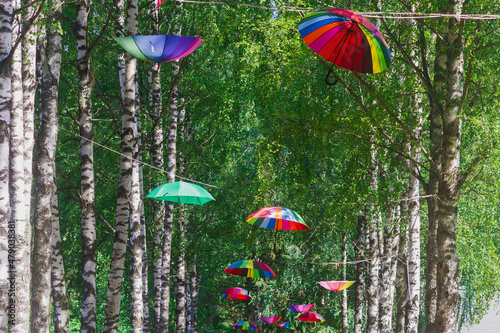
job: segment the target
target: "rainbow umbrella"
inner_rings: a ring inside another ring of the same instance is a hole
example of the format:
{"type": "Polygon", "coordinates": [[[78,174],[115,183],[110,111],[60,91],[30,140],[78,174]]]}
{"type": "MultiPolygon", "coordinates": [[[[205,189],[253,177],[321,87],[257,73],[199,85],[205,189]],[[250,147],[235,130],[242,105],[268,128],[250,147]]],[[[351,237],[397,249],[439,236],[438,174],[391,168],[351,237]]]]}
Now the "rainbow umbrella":
{"type": "Polygon", "coordinates": [[[133,56],[143,60],[158,63],[158,64],[179,59],[187,56],[193,52],[203,41],[196,36],[177,36],[165,34],[163,35],[134,35],[123,37],[115,37],[114,40],[124,49],[133,56]]]}
{"type": "Polygon", "coordinates": [[[269,317],[264,317],[258,318],[262,321],[269,324],[272,324],[276,322],[281,319],[281,316],[271,316],[269,317]]]}
{"type": "Polygon", "coordinates": [[[355,281],[319,281],[318,283],[323,287],[326,289],[334,291],[340,291],[346,289],[352,285],[355,281]]]}
{"type": "Polygon", "coordinates": [[[295,319],[299,321],[318,322],[323,322],[324,320],[324,318],[320,315],[318,313],[312,312],[305,312],[303,313],[302,313],[295,319]]]}
{"type": "Polygon", "coordinates": [[[187,182],[180,181],[178,182],[167,183],[157,187],[150,192],[146,197],[154,199],[179,203],[202,205],[215,199],[205,189],[195,184],[187,182]]]}
{"type": "Polygon", "coordinates": [[[310,229],[304,222],[300,215],[293,211],[287,208],[283,207],[265,207],[255,212],[249,216],[246,220],[249,223],[260,228],[280,230],[305,230],[310,229]]]}
{"type": "Polygon", "coordinates": [[[265,264],[261,262],[249,260],[240,260],[232,264],[223,271],[225,272],[234,275],[247,277],[254,278],[272,278],[276,276],[274,272],[270,267],[265,264]]]}
{"type": "Polygon", "coordinates": [[[221,295],[222,298],[248,300],[252,298],[249,294],[248,291],[242,288],[237,287],[233,287],[225,290],[221,295]]]}
{"type": "Polygon", "coordinates": [[[287,322],[282,322],[277,325],[278,327],[282,327],[287,328],[294,330],[296,330],[295,324],[294,326],[293,323],[287,322]]]}
{"type": "Polygon", "coordinates": [[[315,305],[316,304],[303,304],[301,305],[292,305],[288,306],[289,309],[295,312],[300,312],[298,313],[306,312],[312,309],[315,305]]]}
{"type": "Polygon", "coordinates": [[[235,328],[245,330],[257,331],[258,329],[256,325],[250,322],[246,321],[241,321],[232,326],[235,328]]]}
{"type": "Polygon", "coordinates": [[[355,72],[364,73],[379,73],[387,69],[391,62],[391,56],[386,42],[376,26],[367,19],[359,14],[349,10],[336,8],[332,9],[324,9],[311,13],[302,19],[299,23],[299,33],[306,44],[316,53],[333,64],[328,74],[325,81],[329,84],[328,78],[333,68],[333,65],[336,65],[355,72]]]}

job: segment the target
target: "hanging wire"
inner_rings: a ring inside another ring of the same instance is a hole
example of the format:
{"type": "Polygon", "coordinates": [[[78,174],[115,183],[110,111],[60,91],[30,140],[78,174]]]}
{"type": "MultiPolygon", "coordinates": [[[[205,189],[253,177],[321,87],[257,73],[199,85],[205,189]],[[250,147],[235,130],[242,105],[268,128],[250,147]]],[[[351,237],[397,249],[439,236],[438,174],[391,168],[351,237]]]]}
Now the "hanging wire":
{"type": "MultiPolygon", "coordinates": [[[[414,19],[437,18],[453,18],[471,20],[496,20],[500,19],[500,14],[470,14],[456,13],[452,14],[444,13],[425,13],[403,12],[357,12],[366,17],[384,19],[414,19]]],[[[241,3],[222,1],[176,0],[170,0],[168,1],[204,5],[229,5],[277,11],[278,10],[294,12],[302,12],[314,10],[314,8],[308,7],[286,6],[270,6],[246,3],[241,3]]]]}

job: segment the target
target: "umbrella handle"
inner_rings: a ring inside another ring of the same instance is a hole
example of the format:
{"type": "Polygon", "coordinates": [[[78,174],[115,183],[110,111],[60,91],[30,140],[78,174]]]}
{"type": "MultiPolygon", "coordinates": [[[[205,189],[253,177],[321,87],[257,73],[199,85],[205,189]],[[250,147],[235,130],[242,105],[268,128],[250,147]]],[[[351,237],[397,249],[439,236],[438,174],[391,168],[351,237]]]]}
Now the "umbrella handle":
{"type": "Polygon", "coordinates": [[[334,79],[336,80],[333,82],[329,81],[329,77],[331,76],[333,68],[333,63],[329,70],[325,78],[325,81],[327,85],[332,86],[336,85],[338,81],[338,80],[334,79]]]}

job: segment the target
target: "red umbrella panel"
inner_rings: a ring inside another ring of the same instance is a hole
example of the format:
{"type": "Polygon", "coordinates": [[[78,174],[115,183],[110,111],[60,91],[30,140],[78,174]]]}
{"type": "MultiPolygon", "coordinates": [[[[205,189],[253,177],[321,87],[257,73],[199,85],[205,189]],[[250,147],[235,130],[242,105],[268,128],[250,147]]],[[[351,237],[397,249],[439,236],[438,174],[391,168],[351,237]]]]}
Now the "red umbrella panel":
{"type": "Polygon", "coordinates": [[[281,318],[281,316],[272,316],[268,317],[262,317],[258,319],[266,323],[271,324],[272,324],[280,320],[281,318]]]}
{"type": "Polygon", "coordinates": [[[318,283],[323,287],[326,289],[334,291],[340,291],[346,289],[352,285],[355,281],[319,281],[318,283]]]}
{"type": "Polygon", "coordinates": [[[292,305],[288,306],[289,309],[295,312],[299,312],[300,313],[309,311],[316,305],[314,304],[304,304],[300,305],[292,305]]]}
{"type": "Polygon", "coordinates": [[[318,313],[312,312],[306,312],[302,313],[295,319],[299,321],[316,322],[323,322],[324,320],[324,318],[320,315],[318,313]]]}
{"type": "Polygon", "coordinates": [[[251,214],[246,220],[249,223],[260,228],[280,230],[308,230],[309,228],[305,223],[299,214],[287,208],[283,207],[265,207],[251,214]]]}
{"type": "Polygon", "coordinates": [[[391,55],[386,42],[376,26],[366,18],[359,14],[345,9],[334,8],[332,9],[325,9],[310,13],[299,22],[299,31],[301,36],[304,41],[314,52],[333,64],[355,72],[364,73],[379,73],[387,69],[391,62],[391,55]]]}
{"type": "Polygon", "coordinates": [[[271,268],[265,264],[261,262],[249,260],[241,260],[232,264],[223,271],[225,272],[234,275],[252,278],[272,278],[276,276],[275,272],[271,268]]]}
{"type": "Polygon", "coordinates": [[[237,287],[233,287],[225,290],[221,295],[222,298],[248,300],[252,298],[249,294],[248,291],[242,288],[237,287]]]}

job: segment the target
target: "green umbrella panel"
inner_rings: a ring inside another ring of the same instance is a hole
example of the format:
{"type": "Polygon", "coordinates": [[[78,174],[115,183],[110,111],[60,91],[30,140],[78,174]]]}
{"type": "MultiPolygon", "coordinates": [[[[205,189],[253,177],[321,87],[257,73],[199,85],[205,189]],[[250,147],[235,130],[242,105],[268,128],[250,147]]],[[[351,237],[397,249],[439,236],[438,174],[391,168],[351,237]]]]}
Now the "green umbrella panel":
{"type": "Polygon", "coordinates": [[[157,200],[167,201],[179,203],[189,204],[202,205],[209,201],[216,200],[205,189],[198,185],[187,182],[180,181],[178,182],[166,183],[156,188],[149,193],[146,197],[151,198],[157,200]]]}

